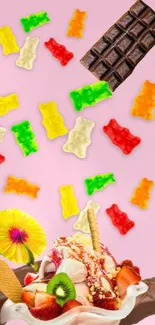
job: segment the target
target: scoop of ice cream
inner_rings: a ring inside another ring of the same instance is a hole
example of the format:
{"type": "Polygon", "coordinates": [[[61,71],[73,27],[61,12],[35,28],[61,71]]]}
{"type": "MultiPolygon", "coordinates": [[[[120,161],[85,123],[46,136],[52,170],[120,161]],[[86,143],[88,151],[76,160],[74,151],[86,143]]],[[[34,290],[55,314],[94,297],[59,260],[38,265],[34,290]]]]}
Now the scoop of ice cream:
{"type": "Polygon", "coordinates": [[[116,267],[116,263],[115,263],[113,258],[110,256],[106,254],[104,260],[104,267],[105,271],[109,273],[113,273],[115,271],[116,267]]]}
{"type": "Polygon", "coordinates": [[[56,267],[55,264],[47,254],[42,261],[39,271],[39,278],[40,280],[43,279],[46,272],[48,273],[49,272],[54,272],[56,271],[56,267]]]}
{"type": "Polygon", "coordinates": [[[39,271],[39,278],[40,280],[44,278],[46,272],[47,273],[56,272],[56,271],[61,263],[63,258],[64,258],[63,249],[54,248],[49,251],[49,252],[44,258],[42,261],[39,271]]]}
{"type": "Polygon", "coordinates": [[[24,286],[24,291],[30,291],[35,293],[37,291],[46,292],[47,284],[45,283],[40,283],[34,282],[29,285],[25,287],[24,286]]]}
{"type": "Polygon", "coordinates": [[[75,260],[76,259],[66,258],[68,259],[64,259],[58,268],[56,274],[61,273],[63,272],[67,274],[73,282],[74,283],[79,283],[85,281],[87,276],[87,270],[84,264],[79,261],[75,260]]]}
{"type": "Polygon", "coordinates": [[[80,302],[83,306],[88,306],[92,305],[88,300],[87,298],[89,294],[89,290],[88,287],[85,282],[81,282],[83,283],[79,283],[75,284],[76,294],[76,300],[80,302]]]}

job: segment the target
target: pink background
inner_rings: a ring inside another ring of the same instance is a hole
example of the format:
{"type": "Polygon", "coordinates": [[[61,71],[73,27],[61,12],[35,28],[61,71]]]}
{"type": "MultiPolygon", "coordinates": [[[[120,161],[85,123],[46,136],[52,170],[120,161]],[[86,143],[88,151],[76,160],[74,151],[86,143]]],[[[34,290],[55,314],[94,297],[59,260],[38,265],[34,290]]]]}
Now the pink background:
{"type": "MultiPolygon", "coordinates": [[[[134,98],[140,90],[143,82],[148,79],[155,83],[154,57],[155,53],[153,48],[141,62],[133,73],[115,92],[112,99],[100,103],[93,107],[84,109],[81,114],[76,113],[69,98],[70,90],[78,88],[87,83],[92,83],[96,81],[95,77],[78,62],[84,54],[99,38],[134,2],[133,0],[110,0],[106,1],[74,0],[56,1],[46,0],[30,1],[6,0],[1,3],[0,16],[0,25],[10,25],[17,38],[20,48],[24,43],[26,35],[22,29],[19,22],[20,17],[41,11],[47,11],[51,19],[51,23],[43,26],[31,32],[30,36],[39,37],[40,41],[37,52],[37,57],[32,71],[28,71],[18,68],[15,63],[18,55],[11,55],[7,57],[0,53],[0,96],[5,96],[13,92],[18,94],[20,102],[20,108],[0,118],[0,124],[8,129],[8,133],[0,147],[0,153],[6,155],[6,162],[0,166],[0,209],[18,208],[34,216],[43,227],[47,235],[48,244],[47,251],[52,245],[55,238],[61,235],[65,236],[73,233],[73,225],[78,217],[73,217],[66,221],[62,216],[59,193],[59,185],[73,184],[80,209],[83,209],[89,198],[86,194],[83,181],[85,177],[93,176],[100,173],[113,172],[117,181],[116,185],[110,185],[103,191],[95,193],[93,198],[101,204],[98,220],[102,241],[107,245],[118,261],[128,258],[132,259],[134,263],[140,266],[143,278],[155,276],[155,265],[154,250],[155,240],[154,231],[155,227],[154,206],[155,191],[153,189],[148,209],[144,211],[129,203],[133,189],[137,186],[141,178],[145,177],[155,181],[155,157],[154,152],[155,124],[154,120],[149,122],[131,116],[130,111],[134,98]],[[64,153],[61,148],[67,139],[67,135],[52,141],[47,138],[38,107],[39,103],[45,102],[53,100],[57,103],[60,112],[64,116],[67,127],[72,130],[76,118],[81,115],[96,122],[92,135],[92,143],[88,150],[86,159],[82,160],[71,154],[64,153]],[[102,126],[108,123],[111,118],[116,118],[121,125],[128,127],[133,134],[141,137],[143,143],[129,156],[123,155],[119,149],[112,145],[102,131],[102,126]],[[29,120],[35,133],[39,148],[38,152],[27,157],[23,156],[19,147],[15,143],[14,135],[9,131],[11,126],[25,119],[29,120]],[[4,194],[3,189],[8,175],[14,175],[18,177],[23,177],[30,181],[38,184],[41,188],[38,199],[34,201],[30,198],[4,194]],[[123,238],[112,225],[105,213],[105,209],[113,203],[117,203],[122,210],[128,213],[129,217],[136,222],[136,227],[123,238]],[[59,42],[75,53],[75,57],[66,67],[62,67],[57,60],[52,57],[50,53],[42,44],[52,36],[59,42]],[[69,20],[75,8],[86,11],[88,15],[85,24],[84,38],[78,40],[67,37],[66,32],[69,20]]],[[[155,316],[145,320],[141,324],[153,325],[155,321],[155,316]]],[[[154,0],[145,1],[155,10],[154,0]]],[[[14,321],[12,325],[22,325],[21,321],[14,321]]]]}

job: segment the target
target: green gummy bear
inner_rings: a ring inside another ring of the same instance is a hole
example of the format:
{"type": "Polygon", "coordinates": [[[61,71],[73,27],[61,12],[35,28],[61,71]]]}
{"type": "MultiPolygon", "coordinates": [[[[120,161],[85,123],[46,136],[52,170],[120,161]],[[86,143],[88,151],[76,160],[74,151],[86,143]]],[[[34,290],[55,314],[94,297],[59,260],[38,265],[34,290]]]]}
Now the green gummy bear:
{"type": "Polygon", "coordinates": [[[24,121],[20,123],[12,126],[11,129],[11,131],[15,134],[16,138],[16,141],[21,148],[24,155],[26,156],[30,155],[30,154],[38,151],[38,145],[35,139],[35,135],[32,129],[29,121],[24,121]]]}
{"type": "Polygon", "coordinates": [[[107,173],[105,174],[97,175],[93,177],[85,179],[84,182],[86,187],[86,191],[89,196],[90,196],[95,192],[103,189],[108,185],[111,183],[116,183],[116,181],[113,173],[107,173]]]}
{"type": "Polygon", "coordinates": [[[86,85],[80,89],[74,90],[70,92],[70,96],[72,100],[75,110],[79,112],[80,111],[84,108],[88,106],[92,106],[97,104],[100,101],[108,98],[112,96],[112,91],[110,90],[108,82],[103,81],[99,81],[94,84],[90,85],[86,85]]]}
{"type": "Polygon", "coordinates": [[[28,33],[32,30],[40,26],[49,22],[50,22],[50,18],[48,17],[48,13],[46,12],[39,12],[41,13],[33,14],[32,14],[26,17],[21,18],[20,21],[25,32],[28,33]]]}

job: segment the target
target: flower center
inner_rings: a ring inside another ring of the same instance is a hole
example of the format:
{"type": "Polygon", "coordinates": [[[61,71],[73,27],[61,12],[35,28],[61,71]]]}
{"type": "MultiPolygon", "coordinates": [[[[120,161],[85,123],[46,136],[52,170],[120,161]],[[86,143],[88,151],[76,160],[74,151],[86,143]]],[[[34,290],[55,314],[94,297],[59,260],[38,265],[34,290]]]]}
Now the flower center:
{"type": "Polygon", "coordinates": [[[28,234],[23,230],[17,228],[13,228],[9,230],[9,234],[10,238],[11,239],[13,243],[18,243],[16,244],[24,243],[26,242],[28,238],[28,234]]]}

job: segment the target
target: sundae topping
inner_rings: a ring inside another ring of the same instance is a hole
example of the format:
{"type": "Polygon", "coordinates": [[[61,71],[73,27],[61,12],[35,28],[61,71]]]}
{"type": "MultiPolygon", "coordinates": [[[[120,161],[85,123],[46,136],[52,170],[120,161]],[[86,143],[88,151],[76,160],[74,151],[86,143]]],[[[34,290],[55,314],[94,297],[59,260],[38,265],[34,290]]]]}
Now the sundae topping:
{"type": "Polygon", "coordinates": [[[56,301],[62,306],[68,301],[76,298],[76,291],[73,283],[66,273],[60,273],[56,275],[49,281],[49,282],[47,286],[47,293],[52,294],[56,296],[56,301]]]}
{"type": "Polygon", "coordinates": [[[64,305],[62,311],[62,313],[68,312],[70,310],[74,308],[78,307],[82,305],[79,301],[73,300],[69,300],[71,301],[67,301],[64,305]]]}
{"type": "Polygon", "coordinates": [[[131,285],[136,284],[138,284],[141,279],[140,275],[136,273],[133,269],[127,266],[123,266],[118,274],[116,278],[116,282],[119,294],[122,300],[123,299],[124,299],[127,292],[127,288],[131,285]]]}
{"type": "Polygon", "coordinates": [[[0,292],[1,292],[9,299],[13,302],[16,303],[20,302],[21,300],[22,291],[23,291],[22,287],[19,281],[15,275],[13,271],[5,261],[1,260],[0,261],[0,292]]]}
{"type": "Polygon", "coordinates": [[[60,305],[56,302],[56,297],[51,295],[51,300],[48,301],[42,304],[41,302],[41,304],[30,309],[30,311],[33,317],[37,318],[41,320],[45,320],[45,321],[53,319],[57,317],[61,314],[62,309],[60,305]]]}
{"type": "Polygon", "coordinates": [[[50,304],[53,302],[53,298],[55,301],[55,296],[51,295],[52,294],[48,294],[45,292],[41,292],[37,291],[35,295],[35,305],[36,307],[46,304],[50,304]]]}
{"type": "Polygon", "coordinates": [[[92,250],[93,250],[92,241],[90,236],[86,234],[80,233],[82,232],[78,232],[76,233],[71,237],[76,240],[77,240],[83,244],[87,249],[92,250]]]}
{"type": "Polygon", "coordinates": [[[100,254],[101,253],[101,249],[99,233],[97,225],[96,216],[95,218],[95,213],[94,209],[90,208],[87,212],[87,216],[88,220],[91,233],[92,239],[93,249],[100,254]]]}
{"type": "Polygon", "coordinates": [[[113,299],[106,300],[104,299],[95,301],[94,305],[97,307],[102,308],[109,310],[117,310],[119,306],[119,302],[115,299],[117,298],[113,298],[113,299]]]}
{"type": "Polygon", "coordinates": [[[30,284],[35,280],[38,278],[38,274],[31,273],[27,273],[24,279],[24,285],[26,286],[30,284]]]}
{"type": "Polygon", "coordinates": [[[46,284],[42,282],[37,282],[35,281],[29,285],[25,287],[24,286],[24,291],[27,291],[36,293],[37,291],[46,292],[46,290],[47,284],[46,284]]]}
{"type": "Polygon", "coordinates": [[[30,291],[23,291],[22,294],[22,301],[29,307],[34,307],[35,305],[35,293],[34,293],[30,291]]]}
{"type": "Polygon", "coordinates": [[[80,283],[86,280],[87,272],[87,270],[83,263],[77,260],[73,260],[72,258],[68,258],[65,260],[63,260],[56,273],[65,273],[71,278],[74,283],[80,283]]]}
{"type": "Polygon", "coordinates": [[[63,257],[63,253],[61,250],[61,253],[58,249],[54,248],[53,249],[52,248],[48,254],[48,257],[50,257],[54,263],[56,267],[56,269],[58,268],[61,263],[64,256],[63,257]]]}
{"type": "Polygon", "coordinates": [[[45,257],[42,262],[39,270],[39,279],[42,280],[44,278],[45,274],[47,271],[48,266],[50,265],[50,273],[52,268],[53,272],[55,272],[56,268],[54,263],[49,256],[45,256],[45,257]]]}

